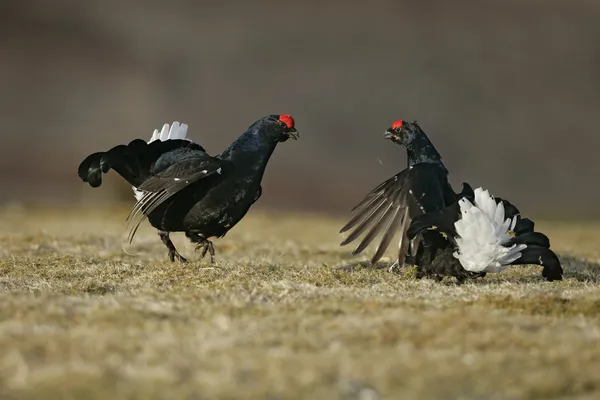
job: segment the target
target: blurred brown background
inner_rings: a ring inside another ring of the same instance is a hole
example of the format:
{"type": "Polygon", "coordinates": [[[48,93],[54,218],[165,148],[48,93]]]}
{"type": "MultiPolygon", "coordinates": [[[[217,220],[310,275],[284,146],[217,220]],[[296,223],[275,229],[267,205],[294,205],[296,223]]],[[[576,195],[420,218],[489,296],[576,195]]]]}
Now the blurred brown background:
{"type": "Polygon", "coordinates": [[[292,113],[302,138],[279,146],[266,173],[260,206],[346,213],[369,189],[406,166],[404,150],[381,138],[384,130],[396,119],[417,119],[444,157],[455,186],[466,179],[516,203],[529,217],[600,218],[600,169],[598,117],[600,109],[600,2],[595,0],[403,1],[192,1],[1,0],[0,9],[0,202],[69,204],[130,198],[129,188],[113,173],[106,187],[95,190],[79,181],[75,169],[84,156],[139,137],[146,138],[164,123],[178,120],[189,124],[192,138],[217,154],[257,118],[270,113],[292,113]]]}

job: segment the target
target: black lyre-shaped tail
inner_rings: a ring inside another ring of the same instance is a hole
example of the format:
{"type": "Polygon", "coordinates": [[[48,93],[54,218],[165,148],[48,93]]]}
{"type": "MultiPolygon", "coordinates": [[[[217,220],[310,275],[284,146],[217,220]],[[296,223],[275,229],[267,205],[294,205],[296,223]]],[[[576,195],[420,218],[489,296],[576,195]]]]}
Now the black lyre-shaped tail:
{"type": "Polygon", "coordinates": [[[81,179],[93,187],[99,187],[102,183],[102,175],[108,172],[112,169],[120,175],[130,184],[135,187],[139,186],[150,174],[150,169],[153,163],[162,155],[177,148],[186,147],[199,150],[204,151],[202,147],[194,143],[187,140],[177,139],[162,141],[159,140],[148,143],[141,139],[135,139],[127,145],[118,145],[105,152],[97,152],[90,155],[82,161],[78,168],[78,174],[81,179]]]}

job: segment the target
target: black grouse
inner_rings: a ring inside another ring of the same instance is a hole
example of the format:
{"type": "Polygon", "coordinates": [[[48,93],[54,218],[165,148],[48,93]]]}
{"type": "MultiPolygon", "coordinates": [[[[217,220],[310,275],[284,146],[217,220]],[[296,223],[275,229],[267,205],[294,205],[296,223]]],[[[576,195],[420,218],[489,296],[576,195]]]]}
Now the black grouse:
{"type": "Polygon", "coordinates": [[[406,237],[406,232],[413,218],[424,213],[439,211],[456,202],[456,196],[447,179],[448,172],[442,161],[442,158],[427,136],[416,122],[398,120],[384,133],[384,137],[406,148],[408,156],[408,168],[387,180],[371,191],[352,211],[357,214],[341,229],[341,233],[354,229],[341,244],[343,246],[355,240],[363,233],[368,232],[352,253],[357,254],[361,252],[383,231],[383,235],[370,263],[375,264],[382,257],[396,233],[400,232],[398,259],[390,269],[397,265],[404,266],[407,255],[414,256],[419,245],[419,237],[409,243],[406,237]]]}
{"type": "Polygon", "coordinates": [[[457,195],[458,200],[443,210],[427,213],[416,217],[412,222],[407,233],[409,239],[421,234],[422,242],[415,258],[417,266],[417,277],[431,277],[439,280],[446,276],[453,276],[461,282],[467,278],[482,277],[489,273],[501,272],[510,265],[527,264],[535,264],[543,266],[542,276],[548,281],[561,280],[563,271],[557,256],[550,248],[550,242],[547,236],[542,233],[534,231],[534,222],[527,218],[522,218],[518,209],[507,200],[492,197],[488,191],[478,187],[474,192],[467,183],[463,183],[462,192],[457,195]]]}
{"type": "Polygon", "coordinates": [[[169,232],[184,232],[191,241],[198,244],[196,250],[202,248],[202,258],[209,252],[213,263],[215,254],[213,245],[209,238],[223,236],[241,220],[251,206],[261,195],[261,181],[268,161],[278,143],[299,137],[294,120],[290,115],[269,115],[256,121],[222,153],[214,157],[207,154],[203,147],[186,138],[188,125],[175,123],[170,127],[166,123],[161,132],[155,131],[149,143],[138,138],[127,145],[119,145],[107,151],[91,154],[80,165],[78,171],[79,177],[93,187],[102,185],[102,175],[112,169],[133,186],[138,200],[128,218],[130,225],[129,238],[131,242],[141,222],[147,217],[152,226],[158,229],[160,237],[167,247],[170,260],[187,261],[177,251],[169,236],[169,232]]]}

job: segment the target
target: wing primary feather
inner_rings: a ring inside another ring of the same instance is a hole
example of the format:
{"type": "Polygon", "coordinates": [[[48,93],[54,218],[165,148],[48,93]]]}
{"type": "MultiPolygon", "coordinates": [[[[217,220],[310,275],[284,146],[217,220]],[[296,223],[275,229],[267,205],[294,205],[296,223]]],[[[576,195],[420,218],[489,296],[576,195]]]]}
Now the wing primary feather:
{"type": "Polygon", "coordinates": [[[136,223],[134,227],[129,231],[128,238],[128,244],[131,244],[143,219],[142,219],[136,223]]]}
{"type": "Polygon", "coordinates": [[[148,194],[148,192],[143,192],[142,196],[141,197],[134,205],[131,210],[126,219],[126,221],[129,221],[139,210],[142,206],[143,202],[148,194]]]}
{"type": "Polygon", "coordinates": [[[390,215],[390,211],[394,211],[393,204],[389,203],[385,211],[374,224],[367,234],[361,242],[353,252],[354,255],[359,253],[363,251],[381,231],[390,215]]]}
{"type": "Polygon", "coordinates": [[[351,209],[351,212],[360,211],[366,204],[370,204],[374,198],[378,198],[384,191],[385,190],[377,190],[379,191],[374,191],[370,193],[363,199],[351,209]]]}
{"type": "Polygon", "coordinates": [[[356,205],[351,209],[351,212],[358,210],[364,205],[370,201],[373,197],[378,197],[385,192],[385,187],[393,180],[395,181],[397,177],[395,176],[383,182],[375,188],[370,191],[365,197],[363,200],[362,200],[356,205]]]}
{"type": "Polygon", "coordinates": [[[143,212],[146,216],[150,214],[165,201],[175,194],[176,192],[177,191],[173,192],[166,190],[159,192],[160,194],[155,200],[148,204],[146,206],[143,212]]]}
{"type": "Polygon", "coordinates": [[[371,261],[372,265],[379,261],[385,252],[394,236],[397,231],[399,225],[402,223],[403,217],[405,215],[403,207],[397,207],[393,216],[389,221],[388,225],[385,229],[385,233],[377,248],[376,252],[371,261]]]}
{"type": "Polygon", "coordinates": [[[366,216],[359,226],[355,228],[355,230],[351,232],[347,238],[341,243],[341,246],[347,245],[349,243],[353,241],[365,231],[365,229],[372,225],[373,221],[374,221],[386,210],[385,207],[387,204],[383,198],[380,203],[371,213],[366,216]]]}
{"type": "MultiPolygon", "coordinates": [[[[390,196],[386,196],[385,203],[389,205],[385,212],[373,225],[373,226],[353,253],[357,254],[363,251],[374,239],[382,230],[390,231],[389,230],[399,210],[403,208],[404,202],[399,200],[405,196],[405,191],[401,190],[397,190],[390,196]]],[[[385,252],[385,246],[380,249],[382,242],[375,253],[385,252]]],[[[394,233],[393,230],[390,234],[389,240],[393,237],[394,233]]],[[[381,241],[388,240],[385,234],[381,241]]],[[[393,186],[388,186],[388,190],[393,190],[393,186]]],[[[377,259],[373,256],[373,260],[377,259]]]]}
{"type": "Polygon", "coordinates": [[[161,193],[161,191],[152,192],[146,191],[142,197],[134,206],[126,219],[126,221],[133,219],[136,214],[140,212],[147,214],[144,210],[148,204],[156,199],[157,195],[161,193]]]}
{"type": "Polygon", "coordinates": [[[136,212],[129,217],[128,216],[129,222],[126,229],[129,231],[128,238],[129,245],[131,244],[140,225],[143,221],[152,211],[157,206],[170,196],[169,192],[163,191],[160,192],[149,192],[139,201],[140,205],[136,204],[137,208],[136,212]],[[152,209],[148,211],[151,207],[152,209]]]}
{"type": "Polygon", "coordinates": [[[377,203],[378,200],[381,201],[381,195],[372,199],[372,201],[355,215],[340,231],[340,233],[344,233],[359,223],[363,222],[365,218],[369,217],[374,208],[378,207],[382,203],[377,203]]]}
{"type": "Polygon", "coordinates": [[[406,257],[406,249],[408,242],[405,237],[409,224],[409,211],[408,207],[406,207],[404,213],[399,231],[400,231],[399,245],[398,262],[401,267],[403,265],[406,257]]]}
{"type": "Polygon", "coordinates": [[[144,205],[149,203],[155,199],[159,193],[155,193],[147,192],[134,206],[134,207],[127,218],[128,223],[126,228],[129,232],[128,237],[128,242],[131,243],[139,226],[146,216],[143,212],[144,205]],[[131,225],[134,228],[130,228],[131,225]]]}

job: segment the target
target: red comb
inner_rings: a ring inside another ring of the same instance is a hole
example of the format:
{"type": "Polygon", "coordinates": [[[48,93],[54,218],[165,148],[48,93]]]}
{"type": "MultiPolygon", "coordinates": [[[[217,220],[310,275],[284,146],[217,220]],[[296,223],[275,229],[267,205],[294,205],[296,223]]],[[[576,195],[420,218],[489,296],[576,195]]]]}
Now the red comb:
{"type": "Polygon", "coordinates": [[[287,114],[282,114],[284,115],[280,115],[279,120],[285,123],[288,129],[289,129],[293,128],[295,124],[294,120],[291,115],[287,114]]]}
{"type": "Polygon", "coordinates": [[[399,120],[395,121],[392,125],[392,129],[394,129],[402,127],[403,123],[403,121],[402,120],[399,120]]]}

